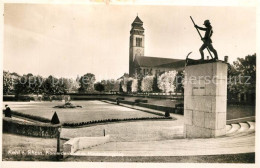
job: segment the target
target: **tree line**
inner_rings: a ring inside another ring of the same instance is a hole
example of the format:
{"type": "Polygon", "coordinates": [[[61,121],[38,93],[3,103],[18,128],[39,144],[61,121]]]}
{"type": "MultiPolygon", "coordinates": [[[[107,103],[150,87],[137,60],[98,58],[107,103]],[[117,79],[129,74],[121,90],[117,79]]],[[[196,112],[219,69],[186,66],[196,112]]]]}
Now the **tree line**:
{"type": "MultiPolygon", "coordinates": [[[[185,73],[184,71],[173,71],[165,72],[159,75],[150,75],[142,76],[142,75],[131,77],[126,73],[118,79],[103,80],[100,82],[96,82],[95,75],[91,73],[88,73],[76,79],[66,78],[57,78],[51,75],[46,78],[39,75],[34,75],[30,73],[21,76],[16,73],[11,73],[7,71],[3,71],[3,95],[10,94],[50,94],[83,93],[106,92],[114,91],[115,92],[136,93],[143,92],[162,92],[166,93],[179,92],[183,92],[183,81],[185,73]]],[[[228,66],[228,83],[227,90],[229,95],[236,95],[240,93],[249,93],[255,95],[256,77],[256,54],[249,55],[244,58],[239,58],[228,66]]]]}

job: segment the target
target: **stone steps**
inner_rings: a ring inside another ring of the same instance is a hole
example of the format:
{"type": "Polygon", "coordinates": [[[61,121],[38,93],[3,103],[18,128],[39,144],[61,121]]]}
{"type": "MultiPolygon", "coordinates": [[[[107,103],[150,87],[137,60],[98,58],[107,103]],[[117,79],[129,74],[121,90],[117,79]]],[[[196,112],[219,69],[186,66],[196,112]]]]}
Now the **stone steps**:
{"type": "Polygon", "coordinates": [[[226,136],[229,135],[233,134],[239,130],[241,126],[238,124],[231,124],[231,128],[232,127],[230,130],[226,132],[226,136]]]}
{"type": "MultiPolygon", "coordinates": [[[[226,125],[227,134],[224,136],[213,138],[185,139],[186,138],[175,139],[174,136],[172,140],[154,141],[139,141],[119,142],[121,141],[114,142],[110,142],[106,144],[89,148],[87,149],[76,152],[76,155],[84,154],[91,155],[99,155],[106,156],[111,155],[120,156],[124,155],[125,156],[174,156],[197,155],[209,155],[226,154],[247,153],[255,151],[255,122],[243,122],[235,124],[226,125]]],[[[179,133],[179,129],[184,129],[180,126],[177,130],[176,134],[179,133]]]]}
{"type": "Polygon", "coordinates": [[[226,132],[230,131],[232,128],[232,126],[230,125],[226,125],[226,132]]]}
{"type": "Polygon", "coordinates": [[[239,132],[243,132],[248,130],[250,126],[248,125],[250,124],[244,123],[239,123],[240,127],[241,128],[237,131],[239,132]]]}
{"type": "Polygon", "coordinates": [[[255,122],[250,121],[246,122],[250,125],[250,129],[249,127],[250,130],[255,130],[255,122]]]}
{"type": "Polygon", "coordinates": [[[245,122],[241,123],[228,125],[226,127],[227,133],[226,131],[226,136],[247,136],[245,135],[250,134],[254,132],[255,132],[255,122],[245,122]]]}
{"type": "Polygon", "coordinates": [[[99,146],[89,148],[79,152],[78,154],[101,155],[107,156],[112,154],[116,156],[116,155],[123,156],[121,155],[128,156],[171,156],[194,155],[211,155],[222,154],[243,153],[254,152],[254,148],[255,138],[254,134],[246,136],[236,137],[228,136],[220,138],[191,139],[178,139],[159,141],[130,142],[112,142],[99,146]]]}

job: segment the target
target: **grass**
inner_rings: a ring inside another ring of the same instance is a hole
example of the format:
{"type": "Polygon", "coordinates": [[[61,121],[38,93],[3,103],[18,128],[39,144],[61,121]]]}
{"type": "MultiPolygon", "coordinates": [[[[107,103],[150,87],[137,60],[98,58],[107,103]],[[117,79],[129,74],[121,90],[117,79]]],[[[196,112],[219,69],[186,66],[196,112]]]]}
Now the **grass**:
{"type": "Polygon", "coordinates": [[[255,153],[247,153],[245,154],[235,154],[219,155],[199,156],[161,156],[147,157],[143,157],[137,156],[139,157],[113,156],[71,156],[65,159],[64,161],[75,161],[96,162],[151,162],[162,163],[166,162],[177,163],[255,163],[255,153]]]}
{"type": "MultiPolygon", "coordinates": [[[[255,116],[255,106],[237,105],[227,105],[227,120],[233,119],[246,117],[251,116],[255,116]]],[[[162,99],[150,98],[142,98],[148,100],[148,104],[158,105],[162,106],[171,107],[175,107],[175,104],[183,103],[183,101],[179,100],[162,99]]],[[[126,101],[134,101],[135,99],[139,99],[136,97],[126,97],[128,96],[124,97],[126,101]]]]}
{"type": "Polygon", "coordinates": [[[55,101],[53,102],[5,102],[5,104],[9,104],[12,110],[26,114],[43,117],[49,119],[51,119],[55,111],[56,111],[61,122],[62,123],[71,123],[76,122],[76,123],[96,120],[115,119],[135,118],[152,117],[158,117],[158,115],[150,114],[142,111],[120,106],[110,104],[99,101],[76,101],[71,103],[82,106],[82,108],[65,109],[53,108],[54,106],[62,104],[62,102],[55,101]]]}
{"type": "MultiPolygon", "coordinates": [[[[237,106],[235,105],[231,105],[227,104],[227,118],[228,120],[233,119],[245,117],[252,116],[256,115],[255,114],[255,106],[251,106],[241,105],[237,106]]],[[[172,100],[168,99],[152,98],[144,98],[128,96],[110,95],[108,96],[98,96],[101,98],[109,98],[116,99],[116,97],[124,97],[126,101],[130,101],[134,102],[137,99],[144,99],[148,100],[148,104],[158,105],[162,106],[171,107],[175,107],[176,104],[183,103],[183,100],[172,100]]],[[[95,98],[95,96],[77,96],[83,98],[90,97],[95,98]]]]}
{"type": "MultiPolygon", "coordinates": [[[[62,104],[62,102],[33,102],[35,103],[29,102],[3,102],[10,105],[12,110],[16,110],[23,113],[28,114],[35,115],[50,119],[55,111],[57,111],[59,117],[62,122],[73,122],[75,121],[80,122],[84,122],[94,120],[109,119],[114,118],[123,119],[126,115],[127,118],[144,117],[155,117],[151,114],[141,113],[137,110],[111,105],[97,101],[74,101],[73,103],[76,105],[82,105],[84,108],[68,109],[56,109],[51,107],[62,104]],[[78,114],[75,116],[75,112],[78,114]]],[[[245,117],[251,116],[255,116],[255,106],[251,106],[239,105],[240,106],[232,105],[227,105],[227,120],[245,117]]],[[[163,106],[171,107],[175,107],[175,103],[176,104],[184,102],[180,100],[176,100],[153,98],[141,98],[148,100],[148,104],[158,105],[163,106]]],[[[130,101],[134,102],[137,99],[141,99],[138,97],[123,96],[113,95],[107,96],[98,96],[100,98],[109,98],[116,99],[116,97],[124,97],[126,101],[130,101]]],[[[86,96],[82,96],[82,98],[87,97],[97,98],[97,96],[86,96]]]]}
{"type": "MultiPolygon", "coordinates": [[[[139,157],[134,157],[106,156],[70,156],[65,159],[59,161],[71,161],[76,162],[80,161],[89,162],[154,162],[161,163],[165,162],[178,163],[255,163],[255,153],[246,153],[244,154],[237,154],[219,155],[197,156],[163,156],[143,157],[137,156],[139,157]]],[[[2,151],[3,149],[2,157],[3,161],[57,161],[56,155],[48,155],[43,153],[49,152],[55,153],[56,149],[56,139],[35,138],[8,134],[3,134],[3,144],[2,151]],[[24,152],[24,154],[20,153],[24,152]],[[16,140],[19,139],[19,141],[16,140]]],[[[65,142],[61,141],[61,145],[65,142]]]]}
{"type": "MultiPolygon", "coordinates": [[[[239,105],[231,105],[227,104],[227,120],[233,119],[246,117],[251,116],[255,116],[255,106],[239,105]]],[[[148,100],[148,104],[158,105],[162,106],[171,107],[175,107],[176,104],[183,103],[183,101],[181,100],[160,99],[158,99],[160,98],[141,98],[148,100]]],[[[135,101],[135,99],[141,99],[137,97],[121,96],[119,97],[124,97],[126,101],[135,101]]],[[[116,98],[116,96],[111,96],[111,98],[116,98]]]]}
{"type": "MultiPolygon", "coordinates": [[[[16,135],[3,133],[2,136],[2,160],[5,161],[56,161],[56,154],[55,156],[56,151],[57,139],[41,138],[31,137],[16,135]]],[[[65,141],[61,141],[61,146],[64,142],[65,141]]]]}

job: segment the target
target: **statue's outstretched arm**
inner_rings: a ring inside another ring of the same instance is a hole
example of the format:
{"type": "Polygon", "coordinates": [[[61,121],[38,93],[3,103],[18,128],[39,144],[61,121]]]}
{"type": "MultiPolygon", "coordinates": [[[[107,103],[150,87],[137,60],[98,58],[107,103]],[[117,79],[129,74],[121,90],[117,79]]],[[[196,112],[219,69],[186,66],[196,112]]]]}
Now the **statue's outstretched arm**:
{"type": "Polygon", "coordinates": [[[208,29],[206,28],[200,27],[196,25],[194,26],[200,30],[206,31],[208,29]]]}

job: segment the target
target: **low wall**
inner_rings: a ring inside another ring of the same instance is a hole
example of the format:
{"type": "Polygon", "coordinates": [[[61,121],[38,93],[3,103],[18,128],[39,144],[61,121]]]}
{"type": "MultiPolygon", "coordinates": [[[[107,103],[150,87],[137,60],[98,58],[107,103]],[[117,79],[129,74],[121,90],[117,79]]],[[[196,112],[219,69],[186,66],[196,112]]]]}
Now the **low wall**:
{"type": "Polygon", "coordinates": [[[81,137],[73,138],[63,144],[63,153],[69,154],[73,154],[74,153],[78,150],[81,150],[90,147],[102,144],[109,142],[110,138],[110,136],[108,135],[101,137],[81,137]]]}
{"type": "Polygon", "coordinates": [[[3,120],[3,132],[8,133],[18,134],[21,135],[37,137],[54,138],[56,138],[58,133],[58,128],[62,125],[56,124],[58,125],[54,125],[47,123],[28,123],[21,121],[13,120],[10,118],[4,117],[3,120]]]}

